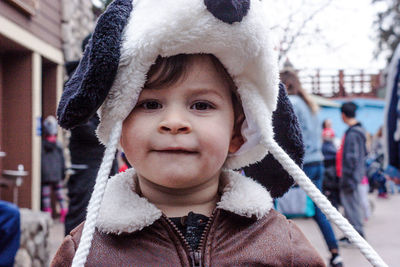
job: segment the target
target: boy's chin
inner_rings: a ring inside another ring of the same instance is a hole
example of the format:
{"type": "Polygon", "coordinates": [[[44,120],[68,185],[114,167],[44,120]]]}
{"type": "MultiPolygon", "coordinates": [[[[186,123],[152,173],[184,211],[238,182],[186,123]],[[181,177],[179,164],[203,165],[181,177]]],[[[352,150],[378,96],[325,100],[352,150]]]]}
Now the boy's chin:
{"type": "Polygon", "coordinates": [[[163,187],[169,189],[188,189],[196,187],[201,185],[214,178],[212,177],[206,177],[188,173],[180,175],[175,173],[174,174],[160,173],[153,176],[153,175],[146,177],[141,177],[158,186],[163,187]]]}

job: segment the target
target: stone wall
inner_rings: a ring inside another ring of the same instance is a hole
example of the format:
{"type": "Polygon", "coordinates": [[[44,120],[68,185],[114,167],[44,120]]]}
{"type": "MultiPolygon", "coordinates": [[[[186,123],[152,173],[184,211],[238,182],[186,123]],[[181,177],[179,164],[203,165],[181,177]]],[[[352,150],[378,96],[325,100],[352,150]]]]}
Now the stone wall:
{"type": "Polygon", "coordinates": [[[21,234],[20,247],[16,255],[14,267],[40,267],[49,265],[49,235],[50,227],[52,224],[52,220],[48,213],[40,212],[34,212],[28,209],[20,209],[21,219],[21,234]]]}
{"type": "Polygon", "coordinates": [[[80,59],[82,53],[81,48],[81,42],[89,33],[93,31],[95,22],[95,17],[93,13],[93,5],[90,0],[62,0],[62,28],[63,50],[66,62],[80,59]]]}

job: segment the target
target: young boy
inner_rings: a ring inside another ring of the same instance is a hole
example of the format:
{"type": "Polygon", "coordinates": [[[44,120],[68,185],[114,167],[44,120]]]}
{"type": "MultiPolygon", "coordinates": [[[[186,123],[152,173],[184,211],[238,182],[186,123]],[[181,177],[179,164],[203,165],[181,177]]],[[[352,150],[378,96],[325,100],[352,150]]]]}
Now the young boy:
{"type": "MultiPolygon", "coordinates": [[[[268,33],[263,22],[264,2],[251,1],[144,0],[133,3],[128,0],[115,0],[99,21],[93,36],[77,71],[66,87],[58,112],[59,120],[62,126],[69,128],[83,122],[100,107],[101,122],[97,132],[101,141],[107,144],[107,149],[88,211],[86,222],[75,229],[65,239],[52,262],[52,266],[174,266],[326,266],[319,255],[296,226],[272,209],[272,197],[263,185],[232,170],[238,169],[262,159],[270,147],[277,156],[282,152],[273,145],[272,115],[277,104],[285,119],[274,122],[274,131],[280,130],[280,144],[292,151],[300,151],[299,136],[285,136],[284,130],[299,133],[296,119],[284,93],[278,94],[277,64],[272,49],[266,39],[268,33]],[[108,170],[119,141],[133,168],[108,179],[108,170]]],[[[280,179],[288,179],[288,174],[280,167],[270,173],[275,186],[267,186],[271,193],[284,192],[291,185],[280,186],[280,179]]]]}
{"type": "MultiPolygon", "coordinates": [[[[344,209],[345,216],[362,237],[364,236],[362,206],[362,181],[366,175],[366,158],[367,154],[366,143],[366,131],[356,119],[356,114],[357,106],[352,102],[345,102],[341,108],[341,114],[343,122],[349,126],[344,135],[342,142],[341,157],[342,161],[341,163],[342,169],[339,178],[340,197],[341,203],[344,209]]],[[[340,240],[344,245],[350,243],[349,239],[345,237],[340,240]]]]}

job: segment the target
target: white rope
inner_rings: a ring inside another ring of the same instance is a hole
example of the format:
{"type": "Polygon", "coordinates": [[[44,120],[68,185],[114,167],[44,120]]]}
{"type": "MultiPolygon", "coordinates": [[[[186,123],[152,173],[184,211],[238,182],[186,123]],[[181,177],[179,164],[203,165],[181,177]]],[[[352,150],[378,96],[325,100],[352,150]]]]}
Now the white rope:
{"type": "Polygon", "coordinates": [[[87,257],[89,253],[97,219],[99,212],[112,165],[115,155],[118,143],[121,135],[122,127],[122,122],[118,121],[115,125],[112,130],[102,163],[99,170],[96,180],[96,183],[90,200],[88,206],[86,219],[78,248],[72,263],[72,267],[83,267],[86,262],[87,257]]]}
{"type": "Polygon", "coordinates": [[[329,219],[331,221],[338,226],[338,227],[352,243],[356,245],[372,265],[378,267],[387,267],[387,265],[376,252],[341,214],[337,209],[332,206],[330,202],[320,191],[297,165],[284,151],[279,145],[274,142],[269,142],[265,144],[272,155],[279,161],[282,166],[289,174],[300,186],[329,219]]]}

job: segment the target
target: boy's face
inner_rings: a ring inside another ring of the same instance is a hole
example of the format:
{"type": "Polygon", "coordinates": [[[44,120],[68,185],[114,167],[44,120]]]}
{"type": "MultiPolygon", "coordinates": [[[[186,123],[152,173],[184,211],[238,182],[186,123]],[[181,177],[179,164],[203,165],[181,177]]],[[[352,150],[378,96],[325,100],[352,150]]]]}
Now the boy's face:
{"type": "Polygon", "coordinates": [[[141,92],[137,105],[124,122],[123,127],[121,141],[125,153],[129,161],[136,170],[140,178],[144,178],[151,182],[164,187],[180,189],[193,187],[203,184],[211,179],[219,177],[221,168],[227,157],[228,152],[234,152],[238,150],[241,144],[237,140],[241,134],[234,134],[234,111],[231,96],[231,92],[226,82],[220,77],[208,56],[198,56],[188,70],[186,77],[175,84],[161,89],[146,88],[141,92]]]}

